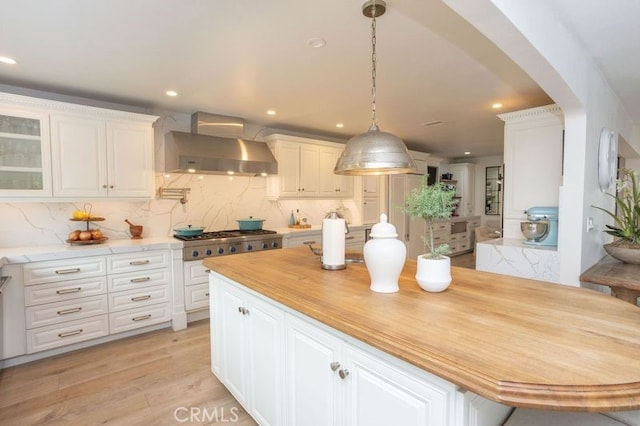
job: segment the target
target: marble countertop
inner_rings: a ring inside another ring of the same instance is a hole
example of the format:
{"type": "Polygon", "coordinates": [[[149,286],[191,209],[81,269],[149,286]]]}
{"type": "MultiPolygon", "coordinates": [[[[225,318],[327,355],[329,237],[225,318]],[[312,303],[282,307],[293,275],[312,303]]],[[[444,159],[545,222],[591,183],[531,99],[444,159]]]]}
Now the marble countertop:
{"type": "Polygon", "coordinates": [[[4,248],[0,248],[0,265],[12,263],[22,263],[63,259],[84,256],[91,256],[115,254],[158,249],[181,249],[183,245],[181,241],[171,237],[161,237],[159,238],[145,238],[137,240],[130,239],[108,240],[101,244],[81,245],[60,244],[54,245],[4,248]]]}
{"type": "Polygon", "coordinates": [[[496,238],[492,239],[486,240],[477,243],[480,244],[484,244],[496,246],[501,246],[518,248],[533,249],[538,250],[557,251],[557,246],[546,246],[525,244],[523,239],[509,238],[496,238]]]}
{"type": "MultiPolygon", "coordinates": [[[[289,228],[287,227],[283,228],[279,228],[271,229],[286,237],[287,235],[296,234],[296,235],[301,234],[312,232],[319,232],[323,229],[321,225],[312,225],[311,228],[289,228]]],[[[349,225],[349,229],[355,231],[359,230],[363,230],[367,228],[371,228],[372,225],[349,225]]]]}

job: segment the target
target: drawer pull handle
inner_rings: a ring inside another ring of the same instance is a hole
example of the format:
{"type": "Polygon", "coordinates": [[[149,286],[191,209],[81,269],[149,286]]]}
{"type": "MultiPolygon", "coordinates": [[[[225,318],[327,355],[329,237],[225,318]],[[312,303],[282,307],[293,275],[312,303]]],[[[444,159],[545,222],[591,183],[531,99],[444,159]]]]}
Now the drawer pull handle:
{"type": "Polygon", "coordinates": [[[352,236],[349,236],[345,237],[345,240],[352,240],[356,237],[352,236]]]}
{"type": "Polygon", "coordinates": [[[340,369],[338,372],[341,379],[343,379],[343,380],[347,378],[349,374],[349,370],[347,369],[340,369]]]}
{"type": "Polygon", "coordinates": [[[208,297],[209,296],[209,292],[205,293],[205,296],[208,297]]]}
{"type": "Polygon", "coordinates": [[[208,274],[209,273],[212,271],[209,269],[205,269],[205,271],[204,272],[208,274]]]}
{"type": "Polygon", "coordinates": [[[70,331],[70,332],[60,333],[57,335],[61,338],[63,338],[72,336],[77,335],[83,332],[83,329],[77,329],[79,330],[70,331]]]}
{"type": "Polygon", "coordinates": [[[147,300],[151,298],[151,295],[145,295],[143,296],[139,296],[131,298],[131,301],[135,301],[134,302],[147,300]]]}
{"type": "Polygon", "coordinates": [[[150,263],[150,261],[148,260],[141,260],[139,261],[132,261],[128,263],[132,266],[134,266],[145,265],[150,263]]]}
{"type": "Polygon", "coordinates": [[[316,244],[316,241],[314,240],[310,241],[306,241],[301,244],[305,245],[316,244]]]}
{"type": "Polygon", "coordinates": [[[80,272],[80,268],[71,268],[73,269],[57,270],[54,272],[57,274],[68,274],[80,272]]]}
{"type": "Polygon", "coordinates": [[[151,318],[151,314],[148,314],[146,315],[135,317],[132,318],[132,321],[141,321],[146,320],[151,318]]]}
{"type": "Polygon", "coordinates": [[[58,311],[57,312],[58,315],[63,315],[75,313],[79,312],[83,309],[80,307],[76,307],[78,308],[74,308],[58,311]]]}
{"type": "Polygon", "coordinates": [[[341,366],[339,362],[331,362],[330,366],[331,370],[335,372],[341,366]]]}
{"type": "Polygon", "coordinates": [[[71,293],[80,292],[82,288],[78,287],[76,288],[74,288],[57,290],[56,293],[61,295],[63,294],[67,294],[71,293]]]}
{"type": "Polygon", "coordinates": [[[149,277],[142,277],[140,278],[135,278],[130,280],[131,283],[136,283],[145,282],[151,280],[151,278],[149,277]]]}

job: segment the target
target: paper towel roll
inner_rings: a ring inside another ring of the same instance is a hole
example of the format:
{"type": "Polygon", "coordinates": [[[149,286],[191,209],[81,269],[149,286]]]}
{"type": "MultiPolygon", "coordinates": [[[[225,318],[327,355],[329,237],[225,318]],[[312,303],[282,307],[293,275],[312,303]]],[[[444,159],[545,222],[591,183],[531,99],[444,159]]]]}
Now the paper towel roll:
{"type": "Polygon", "coordinates": [[[336,266],[345,265],[345,220],[342,218],[331,219],[330,217],[323,220],[322,233],[322,261],[323,265],[332,266],[336,266]]]}

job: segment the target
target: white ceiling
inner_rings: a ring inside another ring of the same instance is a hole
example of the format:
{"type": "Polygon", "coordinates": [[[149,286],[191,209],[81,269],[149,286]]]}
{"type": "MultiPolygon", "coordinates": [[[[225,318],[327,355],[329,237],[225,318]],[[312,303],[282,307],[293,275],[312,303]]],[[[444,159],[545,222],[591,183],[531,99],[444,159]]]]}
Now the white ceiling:
{"type": "MultiPolygon", "coordinates": [[[[362,0],[328,0],[313,2],[306,0],[133,0],[24,0],[3,2],[0,24],[0,56],[11,56],[19,62],[13,66],[0,64],[0,83],[150,108],[191,113],[197,110],[241,117],[250,123],[345,138],[366,131],[370,123],[371,61],[370,20],[361,14],[362,0]],[[326,47],[317,50],[306,44],[314,36],[326,39],[326,47]],[[177,90],[179,96],[171,99],[164,94],[167,89],[177,90]],[[278,111],[274,118],[264,114],[269,108],[278,111]],[[337,122],[344,123],[344,129],[335,128],[337,122]]],[[[424,0],[418,5],[423,16],[418,20],[395,9],[389,0],[387,13],[377,21],[377,116],[380,129],[402,137],[409,147],[445,157],[458,157],[470,150],[473,156],[502,154],[502,126],[495,114],[554,102],[508,58],[451,10],[437,0],[424,0]],[[423,126],[432,120],[445,122],[436,128],[423,126]],[[503,102],[504,108],[498,112],[490,107],[495,102],[503,102]]],[[[582,0],[548,0],[556,3],[607,73],[631,113],[640,118],[640,87],[628,90],[638,76],[609,58],[637,62],[639,57],[628,52],[640,38],[634,21],[626,16],[604,22],[602,10],[585,6],[582,0]],[[620,24],[634,32],[635,38],[619,42],[620,24]],[[591,34],[592,26],[580,27],[591,19],[600,25],[591,34]],[[580,14],[570,14],[576,5],[580,14]],[[620,46],[621,51],[610,49],[611,45],[620,46]]],[[[607,11],[617,2],[637,10],[639,2],[614,0],[607,3],[607,11]]]]}

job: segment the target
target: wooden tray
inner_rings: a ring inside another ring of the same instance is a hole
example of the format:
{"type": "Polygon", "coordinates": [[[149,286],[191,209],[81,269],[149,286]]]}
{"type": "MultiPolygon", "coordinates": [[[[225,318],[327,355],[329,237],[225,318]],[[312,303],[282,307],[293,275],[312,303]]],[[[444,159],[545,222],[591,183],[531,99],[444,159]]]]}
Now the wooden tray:
{"type": "Polygon", "coordinates": [[[311,228],[311,225],[309,224],[302,224],[298,225],[288,225],[288,228],[299,229],[307,229],[311,228]]]}
{"type": "Polygon", "coordinates": [[[66,242],[72,245],[83,245],[100,244],[108,240],[108,237],[104,237],[98,240],[85,240],[87,241],[78,240],[72,241],[74,240],[66,240],[66,242]]]}

